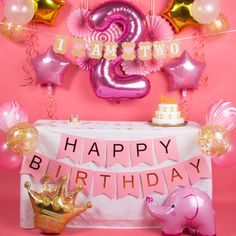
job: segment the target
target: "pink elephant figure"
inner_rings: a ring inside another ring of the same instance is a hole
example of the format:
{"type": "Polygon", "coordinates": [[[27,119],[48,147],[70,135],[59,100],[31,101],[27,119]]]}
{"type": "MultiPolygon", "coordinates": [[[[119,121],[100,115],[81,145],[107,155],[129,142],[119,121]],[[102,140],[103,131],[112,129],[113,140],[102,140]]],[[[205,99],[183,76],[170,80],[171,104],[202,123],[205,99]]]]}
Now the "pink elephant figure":
{"type": "Polygon", "coordinates": [[[204,192],[196,188],[186,187],[176,189],[176,190],[169,194],[169,195],[162,205],[163,206],[157,206],[153,205],[153,200],[151,197],[147,197],[146,200],[147,207],[152,216],[161,224],[162,228],[162,234],[165,236],[180,236],[184,230],[188,229],[189,234],[193,235],[202,236],[216,236],[214,213],[212,202],[208,195],[204,192]]]}

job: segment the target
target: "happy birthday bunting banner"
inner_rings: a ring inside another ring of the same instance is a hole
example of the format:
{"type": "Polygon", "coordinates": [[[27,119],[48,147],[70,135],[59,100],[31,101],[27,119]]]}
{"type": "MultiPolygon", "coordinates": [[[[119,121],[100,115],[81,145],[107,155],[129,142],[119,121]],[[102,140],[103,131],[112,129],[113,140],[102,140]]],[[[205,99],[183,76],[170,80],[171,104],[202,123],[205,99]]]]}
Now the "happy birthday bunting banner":
{"type": "Polygon", "coordinates": [[[162,194],[166,193],[166,185],[169,193],[177,186],[190,186],[190,180],[192,184],[203,178],[210,178],[211,176],[209,168],[205,158],[201,156],[195,157],[187,161],[162,168],[156,168],[151,170],[127,172],[99,171],[84,168],[72,167],[71,165],[65,164],[56,160],[53,160],[38,153],[32,153],[26,157],[22,165],[21,174],[28,174],[34,177],[39,182],[43,174],[46,172],[50,173],[55,183],[63,175],[69,176],[69,188],[72,192],[79,185],[83,186],[86,195],[93,193],[93,196],[104,194],[112,199],[117,197],[121,198],[127,195],[133,196],[137,198],[144,196],[144,197],[148,196],[151,192],[157,192],[162,194]]]}

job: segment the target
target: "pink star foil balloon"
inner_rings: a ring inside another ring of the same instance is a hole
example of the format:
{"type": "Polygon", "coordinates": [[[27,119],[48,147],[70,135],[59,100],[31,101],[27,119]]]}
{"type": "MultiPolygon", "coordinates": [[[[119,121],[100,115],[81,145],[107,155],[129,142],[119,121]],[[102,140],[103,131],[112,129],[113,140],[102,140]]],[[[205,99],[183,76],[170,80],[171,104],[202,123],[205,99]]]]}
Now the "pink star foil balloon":
{"type": "Polygon", "coordinates": [[[62,56],[54,52],[52,46],[50,46],[46,52],[31,60],[34,67],[36,74],[38,83],[44,85],[56,85],[61,86],[64,73],[67,68],[70,64],[69,60],[66,59],[62,56]]]}
{"type": "Polygon", "coordinates": [[[169,82],[169,89],[172,90],[181,89],[179,90],[193,89],[197,89],[199,80],[205,67],[205,63],[200,62],[194,59],[189,55],[187,51],[184,51],[182,55],[179,58],[175,59],[163,67],[163,71],[167,73],[169,82]]]}

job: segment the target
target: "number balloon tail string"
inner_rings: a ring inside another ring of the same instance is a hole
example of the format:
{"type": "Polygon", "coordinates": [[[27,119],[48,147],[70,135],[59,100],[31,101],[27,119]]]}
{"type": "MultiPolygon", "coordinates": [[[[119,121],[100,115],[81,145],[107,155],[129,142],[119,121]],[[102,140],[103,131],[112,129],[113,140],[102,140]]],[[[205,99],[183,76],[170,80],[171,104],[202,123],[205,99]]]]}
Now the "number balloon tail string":
{"type": "MultiPolygon", "coordinates": [[[[193,47],[194,53],[194,57],[195,59],[200,61],[206,64],[205,57],[204,49],[205,47],[204,41],[204,37],[205,36],[201,35],[200,29],[196,28],[194,34],[194,49],[193,47]]],[[[209,77],[207,73],[205,68],[204,70],[201,77],[199,81],[199,87],[206,87],[208,85],[208,81],[209,77]]]]}
{"type": "Polygon", "coordinates": [[[31,63],[32,58],[38,56],[38,37],[35,28],[36,27],[32,25],[28,26],[33,30],[28,31],[27,30],[25,34],[26,52],[26,60],[24,64],[22,65],[22,69],[25,75],[24,78],[24,83],[20,86],[28,86],[32,85],[35,80],[34,70],[31,63]]]}

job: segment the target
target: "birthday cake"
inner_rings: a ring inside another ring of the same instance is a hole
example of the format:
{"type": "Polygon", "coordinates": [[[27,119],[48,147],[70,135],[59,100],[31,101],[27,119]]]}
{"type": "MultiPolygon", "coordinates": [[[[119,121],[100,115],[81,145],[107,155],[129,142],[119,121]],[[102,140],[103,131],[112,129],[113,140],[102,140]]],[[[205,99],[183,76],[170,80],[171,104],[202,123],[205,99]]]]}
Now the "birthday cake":
{"type": "Polygon", "coordinates": [[[164,97],[161,98],[161,103],[159,104],[154,116],[152,119],[152,124],[156,125],[165,126],[176,126],[183,125],[185,122],[184,118],[183,118],[180,110],[178,104],[177,105],[173,99],[167,99],[164,97]]]}

